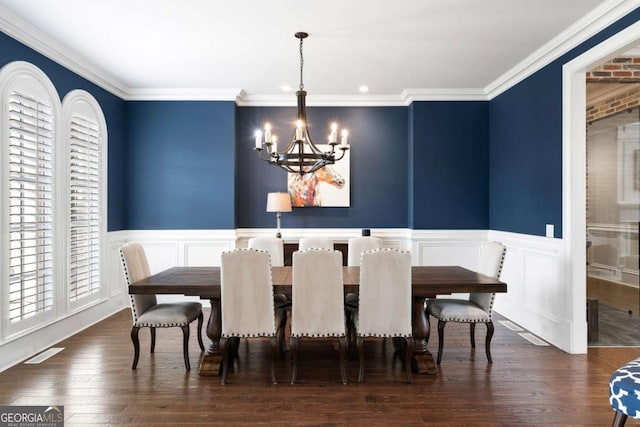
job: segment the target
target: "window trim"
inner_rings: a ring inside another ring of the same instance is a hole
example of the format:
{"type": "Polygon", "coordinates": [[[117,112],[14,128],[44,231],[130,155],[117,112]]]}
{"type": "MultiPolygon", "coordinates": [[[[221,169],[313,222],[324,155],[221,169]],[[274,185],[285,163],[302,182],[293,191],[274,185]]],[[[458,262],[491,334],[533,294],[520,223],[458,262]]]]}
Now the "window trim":
{"type": "MultiPolygon", "coordinates": [[[[52,247],[54,263],[52,267],[54,300],[52,310],[37,314],[14,324],[10,323],[8,318],[9,286],[2,286],[2,304],[0,304],[0,337],[3,342],[16,337],[24,335],[34,330],[49,324],[61,315],[61,285],[64,281],[62,275],[62,264],[57,258],[64,253],[60,252],[63,233],[60,210],[61,171],[61,157],[59,153],[61,130],[60,124],[61,104],[56,90],[50,79],[37,67],[27,62],[17,61],[5,65],[0,70],[0,129],[2,129],[0,149],[0,196],[2,200],[0,212],[0,219],[3,231],[9,229],[9,213],[6,207],[9,195],[9,172],[5,164],[9,156],[9,122],[7,98],[9,94],[14,88],[26,85],[39,95],[46,97],[51,104],[52,113],[55,127],[54,132],[53,151],[54,155],[53,204],[53,221],[54,231],[52,235],[52,247]]],[[[2,233],[2,258],[0,262],[0,277],[3,283],[7,283],[9,272],[8,258],[9,250],[9,239],[2,233]]]]}
{"type": "Polygon", "coordinates": [[[61,116],[63,141],[62,145],[64,152],[64,184],[61,188],[64,208],[64,249],[65,257],[64,272],[66,279],[64,293],[66,308],[68,312],[75,312],[81,310],[94,303],[108,297],[106,276],[107,264],[106,252],[107,232],[107,178],[108,136],[106,122],[102,109],[95,98],[88,92],[79,89],[69,92],[62,101],[62,112],[61,116]],[[71,233],[70,218],[68,214],[71,197],[69,185],[70,171],[70,145],[71,119],[75,113],[92,115],[99,127],[101,144],[100,149],[101,162],[100,203],[100,252],[99,257],[100,261],[100,291],[72,302],[70,298],[68,285],[70,270],[70,248],[71,233]]]}

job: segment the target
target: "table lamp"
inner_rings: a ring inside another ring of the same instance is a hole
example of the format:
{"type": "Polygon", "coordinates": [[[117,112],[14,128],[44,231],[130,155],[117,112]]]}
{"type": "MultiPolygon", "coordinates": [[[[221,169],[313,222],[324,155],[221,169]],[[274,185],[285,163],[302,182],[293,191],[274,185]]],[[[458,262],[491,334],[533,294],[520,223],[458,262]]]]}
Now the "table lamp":
{"type": "Polygon", "coordinates": [[[277,230],[276,237],[281,238],[280,226],[281,212],[291,212],[292,210],[290,197],[288,193],[278,192],[274,193],[268,193],[266,212],[276,212],[277,222],[277,230]]]}

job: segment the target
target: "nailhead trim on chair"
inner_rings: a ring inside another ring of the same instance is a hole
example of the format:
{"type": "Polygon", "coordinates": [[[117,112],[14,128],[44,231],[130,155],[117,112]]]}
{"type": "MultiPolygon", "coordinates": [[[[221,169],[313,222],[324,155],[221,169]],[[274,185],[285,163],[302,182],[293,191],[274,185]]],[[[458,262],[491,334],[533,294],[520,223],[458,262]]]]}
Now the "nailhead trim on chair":
{"type": "MultiPolygon", "coordinates": [[[[129,294],[129,297],[134,320],[134,326],[141,327],[154,327],[158,328],[171,327],[180,327],[190,325],[191,322],[171,323],[153,324],[147,323],[143,323],[139,322],[139,316],[135,308],[135,305],[133,299],[134,298],[132,294],[129,294]]],[[[128,265],[121,246],[119,250],[122,262],[123,268],[124,273],[127,285],[131,285],[131,278],[130,280],[128,265]]]]}
{"type": "MultiPolygon", "coordinates": [[[[127,286],[131,286],[131,280],[129,275],[128,266],[126,259],[123,252],[122,247],[119,250],[122,263],[127,286]]],[[[133,295],[129,293],[129,297],[133,316],[134,321],[134,325],[138,326],[138,318],[139,316],[135,308],[135,305],[133,299],[133,295]]]]}
{"type": "MultiPolygon", "coordinates": [[[[500,278],[506,254],[506,246],[504,246],[498,268],[496,274],[495,278],[500,278]]],[[[490,301],[488,313],[489,313],[489,321],[492,321],[493,305],[494,305],[495,297],[495,293],[492,293],[492,296],[490,301]]],[[[479,322],[488,323],[487,321],[477,321],[479,322]]]]}
{"type": "Polygon", "coordinates": [[[329,337],[344,337],[347,335],[345,334],[311,334],[305,333],[303,334],[291,334],[291,336],[296,337],[316,337],[320,338],[329,337]]]}
{"type": "Polygon", "coordinates": [[[270,332],[266,332],[255,334],[244,334],[232,333],[234,332],[226,334],[222,334],[222,337],[230,338],[231,337],[247,338],[268,337],[274,337],[277,335],[275,334],[270,332]]]}
{"type": "MultiPolygon", "coordinates": [[[[258,334],[250,334],[252,335],[244,334],[230,333],[226,334],[222,334],[222,337],[230,338],[231,337],[247,338],[268,337],[277,336],[277,332],[274,335],[270,332],[265,332],[258,334]]],[[[239,248],[229,251],[223,251],[223,254],[229,254],[235,252],[246,252],[251,251],[265,253],[269,256],[269,265],[270,271],[273,267],[271,261],[271,255],[269,251],[253,248],[239,248]]],[[[279,326],[276,323],[275,315],[274,318],[274,329],[277,331],[279,326]]],[[[278,310],[274,306],[274,313],[278,310]]]]}

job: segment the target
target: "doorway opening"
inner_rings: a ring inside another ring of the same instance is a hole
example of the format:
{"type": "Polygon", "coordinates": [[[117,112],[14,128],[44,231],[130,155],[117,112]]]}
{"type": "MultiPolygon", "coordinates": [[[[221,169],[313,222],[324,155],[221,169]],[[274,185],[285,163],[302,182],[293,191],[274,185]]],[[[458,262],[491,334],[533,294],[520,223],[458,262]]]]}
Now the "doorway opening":
{"type": "Polygon", "coordinates": [[[638,263],[639,255],[638,224],[640,220],[640,108],[636,106],[614,113],[621,100],[628,96],[634,99],[640,98],[640,90],[633,84],[587,83],[587,113],[607,109],[595,120],[586,122],[586,204],[587,298],[588,346],[640,346],[640,295],[638,263]]]}

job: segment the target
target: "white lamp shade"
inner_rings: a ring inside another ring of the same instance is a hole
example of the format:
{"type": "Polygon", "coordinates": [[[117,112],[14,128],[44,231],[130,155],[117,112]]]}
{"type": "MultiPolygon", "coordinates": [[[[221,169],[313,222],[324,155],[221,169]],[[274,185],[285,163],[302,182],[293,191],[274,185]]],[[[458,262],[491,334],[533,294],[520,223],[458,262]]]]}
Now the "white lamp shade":
{"type": "Polygon", "coordinates": [[[290,197],[288,193],[279,192],[275,193],[268,193],[267,199],[267,203],[266,212],[291,212],[292,210],[290,197]]]}

